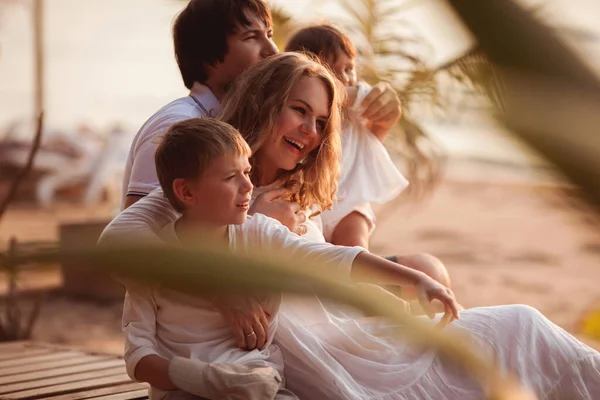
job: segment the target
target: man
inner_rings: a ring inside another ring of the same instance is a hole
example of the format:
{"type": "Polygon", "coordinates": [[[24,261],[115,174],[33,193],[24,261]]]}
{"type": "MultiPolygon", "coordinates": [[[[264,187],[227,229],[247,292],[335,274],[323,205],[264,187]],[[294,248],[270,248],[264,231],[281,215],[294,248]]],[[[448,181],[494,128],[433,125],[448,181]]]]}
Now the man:
{"type": "Polygon", "coordinates": [[[185,85],[190,91],[190,95],[172,102],[159,110],[144,124],[136,136],[131,147],[123,180],[123,188],[122,209],[126,208],[159,186],[154,163],[154,153],[158,145],[156,137],[165,133],[169,126],[176,122],[194,117],[202,117],[215,116],[220,110],[220,101],[228,85],[242,72],[248,67],[259,61],[276,53],[277,48],[272,40],[271,16],[267,7],[261,0],[192,0],[176,18],[173,29],[175,56],[185,85]]]}

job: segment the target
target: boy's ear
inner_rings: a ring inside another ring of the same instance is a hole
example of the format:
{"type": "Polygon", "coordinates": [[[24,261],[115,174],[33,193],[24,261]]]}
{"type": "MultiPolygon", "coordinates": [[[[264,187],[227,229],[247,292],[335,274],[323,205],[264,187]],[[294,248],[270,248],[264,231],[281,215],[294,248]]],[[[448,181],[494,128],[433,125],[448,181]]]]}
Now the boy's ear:
{"type": "Polygon", "coordinates": [[[173,184],[172,188],[175,196],[180,203],[186,208],[194,203],[194,198],[193,194],[184,178],[178,178],[173,180],[173,184]]]}

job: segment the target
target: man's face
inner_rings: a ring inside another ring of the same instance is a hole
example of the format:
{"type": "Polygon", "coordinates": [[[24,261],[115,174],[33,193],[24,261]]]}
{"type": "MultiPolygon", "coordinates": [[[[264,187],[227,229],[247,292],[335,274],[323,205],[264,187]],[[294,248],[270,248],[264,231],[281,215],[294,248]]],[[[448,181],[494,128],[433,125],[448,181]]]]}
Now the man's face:
{"type": "Polygon", "coordinates": [[[219,80],[225,86],[229,84],[248,68],[259,61],[277,53],[278,49],[272,39],[273,33],[272,27],[266,25],[258,16],[248,15],[250,23],[248,26],[242,26],[227,38],[228,49],[223,62],[216,65],[215,70],[219,75],[219,80]]]}

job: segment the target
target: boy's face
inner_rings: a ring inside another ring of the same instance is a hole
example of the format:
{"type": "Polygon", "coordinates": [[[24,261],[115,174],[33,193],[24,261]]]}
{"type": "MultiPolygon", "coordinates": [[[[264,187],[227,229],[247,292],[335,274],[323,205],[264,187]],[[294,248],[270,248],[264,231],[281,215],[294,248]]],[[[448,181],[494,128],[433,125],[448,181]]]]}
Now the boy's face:
{"type": "Polygon", "coordinates": [[[193,181],[186,180],[186,199],[180,199],[184,204],[186,216],[195,221],[214,226],[219,226],[231,224],[241,224],[245,222],[252,193],[253,186],[250,180],[250,165],[247,156],[227,154],[216,159],[199,178],[193,181]]]}
{"type": "Polygon", "coordinates": [[[355,66],[355,60],[347,55],[346,53],[342,52],[337,55],[335,62],[331,61],[329,63],[330,67],[335,74],[337,78],[343,82],[345,86],[352,86],[356,85],[357,81],[355,66]]]}
{"type": "Polygon", "coordinates": [[[219,74],[219,79],[224,85],[228,85],[249,67],[266,58],[277,53],[278,49],[272,39],[273,34],[273,30],[271,26],[267,26],[261,19],[254,15],[248,14],[250,24],[247,26],[242,26],[227,38],[228,49],[223,62],[219,63],[215,66],[215,73],[219,74]]]}

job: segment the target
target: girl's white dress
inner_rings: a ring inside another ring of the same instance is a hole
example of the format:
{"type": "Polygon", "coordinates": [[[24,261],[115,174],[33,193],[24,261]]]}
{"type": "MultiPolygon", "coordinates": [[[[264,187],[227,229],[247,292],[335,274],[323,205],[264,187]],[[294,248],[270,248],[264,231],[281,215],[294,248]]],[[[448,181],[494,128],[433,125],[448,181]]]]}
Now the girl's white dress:
{"type": "Polygon", "coordinates": [[[325,211],[322,215],[322,232],[328,241],[337,225],[345,216],[355,211],[363,215],[369,221],[371,233],[375,227],[375,216],[369,203],[376,203],[383,204],[395,198],[408,186],[408,180],[400,173],[385,147],[365,126],[363,121],[358,114],[358,106],[371,89],[366,83],[360,82],[358,86],[359,90],[355,103],[350,109],[346,110],[347,114],[344,124],[342,138],[341,172],[338,182],[338,188],[337,201],[331,210],[325,211]]]}

